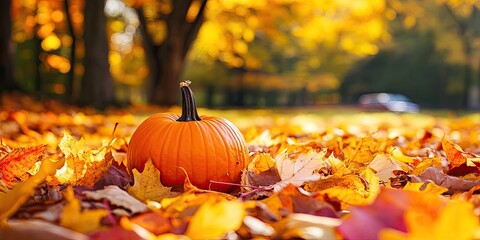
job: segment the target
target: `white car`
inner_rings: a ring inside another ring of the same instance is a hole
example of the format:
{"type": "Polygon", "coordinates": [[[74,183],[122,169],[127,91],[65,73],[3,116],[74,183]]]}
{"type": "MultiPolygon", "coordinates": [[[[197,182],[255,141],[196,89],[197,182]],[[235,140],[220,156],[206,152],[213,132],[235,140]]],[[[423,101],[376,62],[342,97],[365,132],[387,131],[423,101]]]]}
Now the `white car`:
{"type": "Polygon", "coordinates": [[[421,111],[418,104],[414,103],[407,97],[401,94],[387,93],[371,93],[365,94],[360,96],[358,100],[358,105],[361,109],[366,110],[380,111],[403,112],[409,112],[413,113],[421,111]]]}

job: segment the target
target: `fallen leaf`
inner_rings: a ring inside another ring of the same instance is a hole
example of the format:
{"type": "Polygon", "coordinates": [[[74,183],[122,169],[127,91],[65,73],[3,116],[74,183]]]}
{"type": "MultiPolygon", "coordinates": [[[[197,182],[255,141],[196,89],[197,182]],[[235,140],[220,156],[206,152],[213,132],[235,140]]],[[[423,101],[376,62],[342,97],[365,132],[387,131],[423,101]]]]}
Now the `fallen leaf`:
{"type": "Polygon", "coordinates": [[[174,195],[171,191],[171,188],[163,186],[160,180],[160,171],[155,167],[150,158],[145,164],[143,172],[141,173],[136,169],[132,170],[134,182],[134,185],[127,188],[128,193],[138,199],[142,201],[150,200],[159,202],[166,197],[171,197],[174,195]]]}
{"type": "Polygon", "coordinates": [[[371,169],[367,168],[358,174],[351,174],[343,176],[339,176],[335,175],[325,179],[321,179],[314,182],[306,182],[304,189],[310,192],[317,192],[328,195],[330,199],[336,199],[346,204],[353,205],[365,205],[373,202],[380,190],[379,179],[375,175],[371,169]]]}
{"type": "Polygon", "coordinates": [[[241,226],[243,219],[246,214],[245,208],[241,202],[237,200],[228,201],[227,199],[219,202],[207,201],[201,205],[197,212],[192,217],[185,234],[186,235],[192,238],[199,239],[204,239],[219,238],[223,236],[228,232],[237,230],[241,226]]]}
{"type": "Polygon", "coordinates": [[[113,185],[114,186],[106,186],[104,189],[95,191],[84,191],[83,193],[86,197],[88,199],[98,200],[107,199],[111,204],[115,206],[122,207],[130,211],[131,214],[134,214],[147,211],[147,206],[145,203],[141,202],[117,186],[113,185]]]}
{"type": "Polygon", "coordinates": [[[439,186],[432,182],[421,182],[417,183],[407,182],[408,183],[404,186],[403,190],[407,190],[421,192],[426,193],[439,195],[448,191],[448,189],[444,187],[439,186]]]}
{"type": "Polygon", "coordinates": [[[31,175],[27,172],[35,165],[36,162],[41,160],[44,155],[48,145],[38,145],[25,148],[20,148],[14,149],[5,156],[0,159],[0,180],[10,188],[14,187],[17,182],[24,181],[31,175]]]}
{"type": "Polygon", "coordinates": [[[432,182],[439,186],[446,188],[449,191],[446,193],[452,193],[464,191],[467,191],[473,187],[480,184],[480,180],[468,180],[453,176],[450,176],[444,173],[441,168],[435,167],[428,167],[424,172],[417,176],[413,175],[409,175],[411,182],[432,182]]]}
{"type": "Polygon", "coordinates": [[[374,139],[370,137],[364,137],[358,140],[356,139],[351,142],[343,151],[346,160],[350,163],[354,162],[362,164],[366,164],[373,160],[375,156],[376,152],[376,144],[374,139]]]}
{"type": "Polygon", "coordinates": [[[56,170],[63,166],[64,162],[63,160],[53,160],[48,158],[43,160],[42,161],[39,169],[36,174],[27,179],[26,181],[16,184],[14,188],[5,193],[0,192],[0,226],[5,225],[8,218],[12,216],[20,207],[23,204],[28,200],[34,192],[36,187],[41,183],[44,182],[47,176],[54,174],[56,170]]]}
{"type": "Polygon", "coordinates": [[[474,154],[465,152],[461,147],[448,140],[444,137],[443,139],[442,137],[442,148],[444,151],[449,161],[449,164],[450,170],[459,167],[464,164],[465,164],[469,167],[476,167],[475,163],[479,163],[480,161],[480,157],[475,156],[474,154]]]}
{"type": "Polygon", "coordinates": [[[372,239],[378,239],[379,232],[383,229],[394,229],[401,232],[407,232],[407,223],[405,219],[406,212],[410,210],[420,212],[426,215],[434,215],[445,205],[445,200],[436,195],[428,194],[417,192],[394,189],[383,188],[375,200],[371,205],[351,207],[350,212],[338,229],[343,238],[355,240],[372,239]]]}
{"type": "Polygon", "coordinates": [[[143,238],[138,235],[133,231],[126,230],[126,229],[118,225],[112,227],[107,230],[101,231],[95,231],[89,234],[88,237],[89,240],[103,240],[107,239],[122,240],[143,240],[146,238],[143,238]]]}
{"type": "MultiPolygon", "coordinates": [[[[480,225],[478,218],[473,211],[473,207],[470,203],[462,201],[448,201],[446,205],[433,214],[421,210],[416,208],[410,208],[405,211],[406,232],[402,232],[392,229],[383,230],[379,232],[379,239],[429,239],[448,240],[452,239],[461,240],[466,240],[473,239],[480,225]]],[[[420,197],[417,201],[422,201],[420,197]]]]}
{"type": "Polygon", "coordinates": [[[341,220],[336,218],[332,218],[326,217],[309,215],[309,214],[294,213],[289,215],[283,219],[273,224],[276,231],[276,234],[272,237],[275,239],[338,239],[336,232],[336,227],[340,226],[341,220]]]}
{"type": "Polygon", "coordinates": [[[375,171],[375,175],[379,178],[380,181],[384,182],[388,182],[390,178],[394,177],[395,176],[393,172],[397,170],[407,171],[409,167],[406,164],[399,161],[391,158],[388,154],[377,154],[374,159],[373,159],[369,165],[369,167],[375,171]]]}
{"type": "Polygon", "coordinates": [[[30,220],[8,220],[8,227],[0,227],[0,239],[7,240],[53,240],[51,239],[60,240],[89,240],[90,238],[86,235],[59,226],[45,221],[32,219],[30,220]]]}
{"type": "Polygon", "coordinates": [[[174,231],[173,230],[172,219],[170,215],[160,211],[155,211],[151,212],[147,212],[136,216],[131,218],[130,221],[135,224],[142,227],[153,234],[158,235],[174,231]]]}
{"type": "Polygon", "coordinates": [[[77,140],[70,135],[67,131],[64,131],[64,135],[59,144],[59,147],[64,154],[66,159],[65,164],[55,175],[55,180],[52,180],[53,184],[59,183],[72,185],[75,186],[82,186],[91,187],[100,179],[104,176],[112,162],[113,158],[111,154],[107,155],[107,153],[110,153],[109,148],[111,143],[104,143],[103,147],[98,150],[88,149],[83,138],[77,140]]]}
{"type": "Polygon", "coordinates": [[[101,219],[109,214],[105,209],[81,210],[81,202],[75,197],[73,189],[69,186],[65,191],[64,196],[67,202],[62,213],[60,221],[60,225],[78,232],[87,233],[101,228],[101,219]]]}
{"type": "MultiPolygon", "coordinates": [[[[268,154],[263,153],[256,155],[247,167],[247,169],[243,171],[241,184],[245,186],[242,188],[242,192],[252,192],[252,186],[267,186],[269,187],[281,181],[281,178],[279,174],[275,160],[268,154]]],[[[256,191],[255,194],[257,196],[252,196],[249,198],[254,198],[262,196],[267,196],[271,194],[270,187],[268,191],[256,191]]]]}
{"type": "Polygon", "coordinates": [[[292,159],[288,157],[288,152],[284,151],[275,157],[277,168],[281,178],[281,181],[276,183],[272,186],[274,191],[278,191],[289,184],[294,184],[292,185],[298,186],[302,185],[306,182],[311,182],[320,179],[320,175],[317,171],[323,168],[328,168],[328,164],[325,160],[324,157],[326,153],[326,149],[320,152],[316,152],[314,149],[305,154],[300,154],[296,159],[292,159]]]}

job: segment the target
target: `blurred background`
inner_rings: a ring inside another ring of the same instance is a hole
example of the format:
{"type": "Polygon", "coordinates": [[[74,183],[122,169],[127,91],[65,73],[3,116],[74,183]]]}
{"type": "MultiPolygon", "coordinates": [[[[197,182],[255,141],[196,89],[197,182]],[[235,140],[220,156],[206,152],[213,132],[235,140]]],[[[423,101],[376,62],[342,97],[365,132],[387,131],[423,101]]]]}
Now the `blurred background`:
{"type": "Polygon", "coordinates": [[[257,108],[295,106],[354,105],[362,94],[376,92],[398,93],[407,96],[423,108],[439,108],[480,110],[480,1],[475,0],[207,0],[0,0],[0,92],[19,91],[59,99],[67,103],[104,108],[111,105],[123,106],[129,104],[155,104],[165,106],[177,105],[179,101],[179,81],[190,79],[199,105],[212,108],[237,107],[257,108]]]}

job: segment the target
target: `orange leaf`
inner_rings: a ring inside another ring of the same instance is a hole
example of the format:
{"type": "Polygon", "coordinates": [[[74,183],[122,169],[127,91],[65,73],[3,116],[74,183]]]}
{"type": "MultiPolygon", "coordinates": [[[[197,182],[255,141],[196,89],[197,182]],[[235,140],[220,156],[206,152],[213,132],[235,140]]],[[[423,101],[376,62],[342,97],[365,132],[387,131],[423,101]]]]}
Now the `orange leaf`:
{"type": "Polygon", "coordinates": [[[463,150],[457,145],[448,140],[444,137],[443,139],[442,137],[442,148],[444,151],[450,163],[450,168],[454,168],[466,163],[467,159],[466,158],[463,154],[463,150]]]}
{"type": "Polygon", "coordinates": [[[17,182],[26,180],[30,175],[28,172],[35,164],[35,163],[41,159],[46,150],[48,146],[46,145],[40,145],[24,148],[15,149],[3,158],[0,161],[0,179],[10,188],[14,187],[17,182]]]}

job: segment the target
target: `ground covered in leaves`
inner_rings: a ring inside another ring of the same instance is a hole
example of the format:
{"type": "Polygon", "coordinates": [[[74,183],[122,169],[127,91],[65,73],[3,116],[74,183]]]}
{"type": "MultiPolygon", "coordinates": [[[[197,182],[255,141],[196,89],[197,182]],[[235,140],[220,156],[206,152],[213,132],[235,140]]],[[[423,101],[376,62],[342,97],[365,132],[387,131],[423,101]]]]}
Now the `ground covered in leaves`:
{"type": "Polygon", "coordinates": [[[480,238],[479,216],[480,212],[480,114],[434,116],[421,114],[365,113],[300,109],[287,112],[267,110],[237,111],[216,111],[200,109],[200,115],[213,115],[229,119],[241,129],[250,150],[251,164],[244,170],[240,188],[230,194],[198,189],[187,181],[183,191],[178,192],[162,185],[159,179],[159,171],[148,161],[143,172],[134,171],[131,177],[125,170],[126,154],[129,139],[138,124],[149,115],[159,111],[180,112],[180,109],[163,109],[151,107],[133,107],[126,109],[112,109],[101,113],[94,110],[71,107],[49,100],[41,101],[21,95],[3,96],[0,112],[0,239],[209,239],[214,238],[237,239],[261,238],[350,239],[467,239],[480,238]]]}

